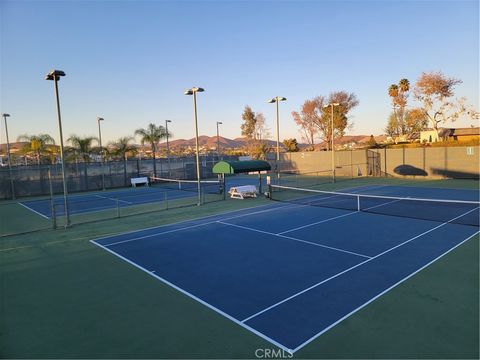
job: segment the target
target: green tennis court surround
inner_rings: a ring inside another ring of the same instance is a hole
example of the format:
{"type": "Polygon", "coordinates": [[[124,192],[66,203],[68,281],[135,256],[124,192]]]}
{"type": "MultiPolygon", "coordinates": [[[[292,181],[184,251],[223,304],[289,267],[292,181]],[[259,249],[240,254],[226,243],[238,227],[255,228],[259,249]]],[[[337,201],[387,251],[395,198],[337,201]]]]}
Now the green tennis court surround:
{"type": "Polygon", "coordinates": [[[221,161],[214,165],[212,172],[216,174],[234,174],[250,172],[263,171],[267,171],[271,170],[271,166],[268,162],[261,160],[248,160],[246,161],[221,161]]]}

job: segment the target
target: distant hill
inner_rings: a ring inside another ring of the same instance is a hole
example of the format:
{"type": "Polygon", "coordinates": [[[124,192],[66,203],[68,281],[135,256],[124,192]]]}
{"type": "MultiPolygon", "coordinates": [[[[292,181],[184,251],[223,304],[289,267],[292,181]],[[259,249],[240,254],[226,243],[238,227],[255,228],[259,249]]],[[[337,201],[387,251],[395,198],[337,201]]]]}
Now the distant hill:
{"type": "MultiPolygon", "coordinates": [[[[245,138],[239,138],[231,139],[220,136],[219,138],[220,148],[240,148],[246,145],[247,139],[245,138]]],[[[169,141],[169,144],[172,149],[176,148],[180,148],[195,147],[195,138],[190,139],[178,139],[169,141]]],[[[217,136],[210,136],[201,135],[199,138],[199,146],[202,146],[210,148],[216,148],[217,144],[217,136]]],[[[157,146],[161,149],[166,147],[166,142],[162,140],[162,143],[157,146]]],[[[271,140],[267,140],[267,145],[272,146],[276,144],[276,142],[271,140]]]]}
{"type": "MultiPolygon", "coordinates": [[[[336,147],[340,145],[347,145],[351,144],[356,145],[364,145],[368,143],[370,139],[370,135],[345,135],[340,139],[336,139],[335,141],[336,147]]],[[[386,135],[381,135],[377,136],[374,136],[375,139],[377,143],[382,143],[386,141],[387,137],[386,135]]],[[[316,144],[315,147],[316,150],[323,149],[327,148],[327,144],[324,142],[318,144],[316,144]]]]}

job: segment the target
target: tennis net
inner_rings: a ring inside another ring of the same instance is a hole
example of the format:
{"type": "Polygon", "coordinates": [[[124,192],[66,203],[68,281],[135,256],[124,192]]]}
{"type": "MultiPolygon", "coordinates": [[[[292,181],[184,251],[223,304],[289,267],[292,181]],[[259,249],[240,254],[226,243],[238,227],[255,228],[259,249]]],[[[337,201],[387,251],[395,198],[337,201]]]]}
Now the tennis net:
{"type": "MultiPolygon", "coordinates": [[[[198,182],[195,180],[182,180],[165,178],[155,177],[150,177],[150,184],[154,187],[164,190],[174,190],[187,191],[198,192],[198,182]]],[[[208,194],[221,194],[223,191],[223,185],[222,181],[216,180],[200,180],[200,192],[208,194]]]]}
{"type": "Polygon", "coordinates": [[[269,195],[272,200],[289,202],[302,205],[324,207],[394,216],[412,218],[447,223],[445,222],[479,227],[479,214],[480,201],[469,201],[399,197],[358,194],[307,189],[277,185],[270,185],[269,190],[269,195]]]}

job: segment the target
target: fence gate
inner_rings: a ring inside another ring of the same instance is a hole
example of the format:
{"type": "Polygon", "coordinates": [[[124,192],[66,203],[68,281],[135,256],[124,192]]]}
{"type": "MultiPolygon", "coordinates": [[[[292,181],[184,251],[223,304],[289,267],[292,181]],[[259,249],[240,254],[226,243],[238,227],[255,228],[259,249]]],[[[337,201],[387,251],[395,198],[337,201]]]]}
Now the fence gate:
{"type": "Polygon", "coordinates": [[[381,174],[381,160],[380,155],[379,153],[372,150],[366,150],[367,152],[367,175],[370,176],[380,176],[381,174]]]}

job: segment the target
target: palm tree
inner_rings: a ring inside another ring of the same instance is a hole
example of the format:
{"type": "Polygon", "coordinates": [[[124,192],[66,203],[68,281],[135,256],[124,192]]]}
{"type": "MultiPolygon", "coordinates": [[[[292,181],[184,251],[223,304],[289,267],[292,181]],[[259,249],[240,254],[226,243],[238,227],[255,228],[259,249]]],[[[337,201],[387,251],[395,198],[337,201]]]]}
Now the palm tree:
{"type": "Polygon", "coordinates": [[[31,136],[25,134],[18,136],[17,141],[20,142],[24,141],[28,143],[22,148],[22,152],[27,153],[25,154],[31,153],[35,154],[39,166],[41,162],[41,156],[47,153],[49,149],[48,145],[54,145],[55,143],[54,139],[50,135],[46,134],[33,135],[31,136]]]}
{"type": "Polygon", "coordinates": [[[92,155],[95,149],[93,146],[93,141],[98,141],[97,137],[86,136],[88,137],[82,137],[75,135],[71,135],[67,140],[71,145],[75,157],[79,157],[83,161],[84,175],[84,179],[85,189],[88,189],[88,175],[87,166],[91,159],[91,155],[92,155]]]}
{"type": "Polygon", "coordinates": [[[398,88],[399,86],[400,91],[404,93],[409,91],[410,89],[410,85],[409,80],[404,78],[400,80],[399,84],[398,88]]]}
{"type": "MultiPolygon", "coordinates": [[[[166,138],[167,134],[166,130],[162,125],[158,126],[150,122],[146,130],[142,128],[135,130],[135,135],[139,135],[141,138],[141,144],[149,143],[151,145],[153,156],[153,168],[154,176],[157,176],[156,169],[156,144],[163,139],[166,138]]],[[[169,133],[169,138],[172,135],[169,133]]]]}
{"type": "Polygon", "coordinates": [[[398,95],[399,88],[398,85],[394,84],[393,84],[389,86],[388,92],[389,96],[393,98],[397,97],[398,95]]]}
{"type": "Polygon", "coordinates": [[[82,161],[86,163],[90,162],[92,153],[93,154],[96,149],[93,145],[93,142],[99,140],[95,137],[82,137],[75,135],[71,135],[67,140],[71,145],[75,152],[75,156],[78,156],[82,161]]]}
{"type": "Polygon", "coordinates": [[[125,137],[121,137],[115,142],[109,144],[112,146],[112,152],[114,155],[122,157],[124,166],[124,185],[127,186],[127,163],[128,155],[135,155],[137,150],[135,146],[129,143],[134,139],[130,136],[125,137]]]}

